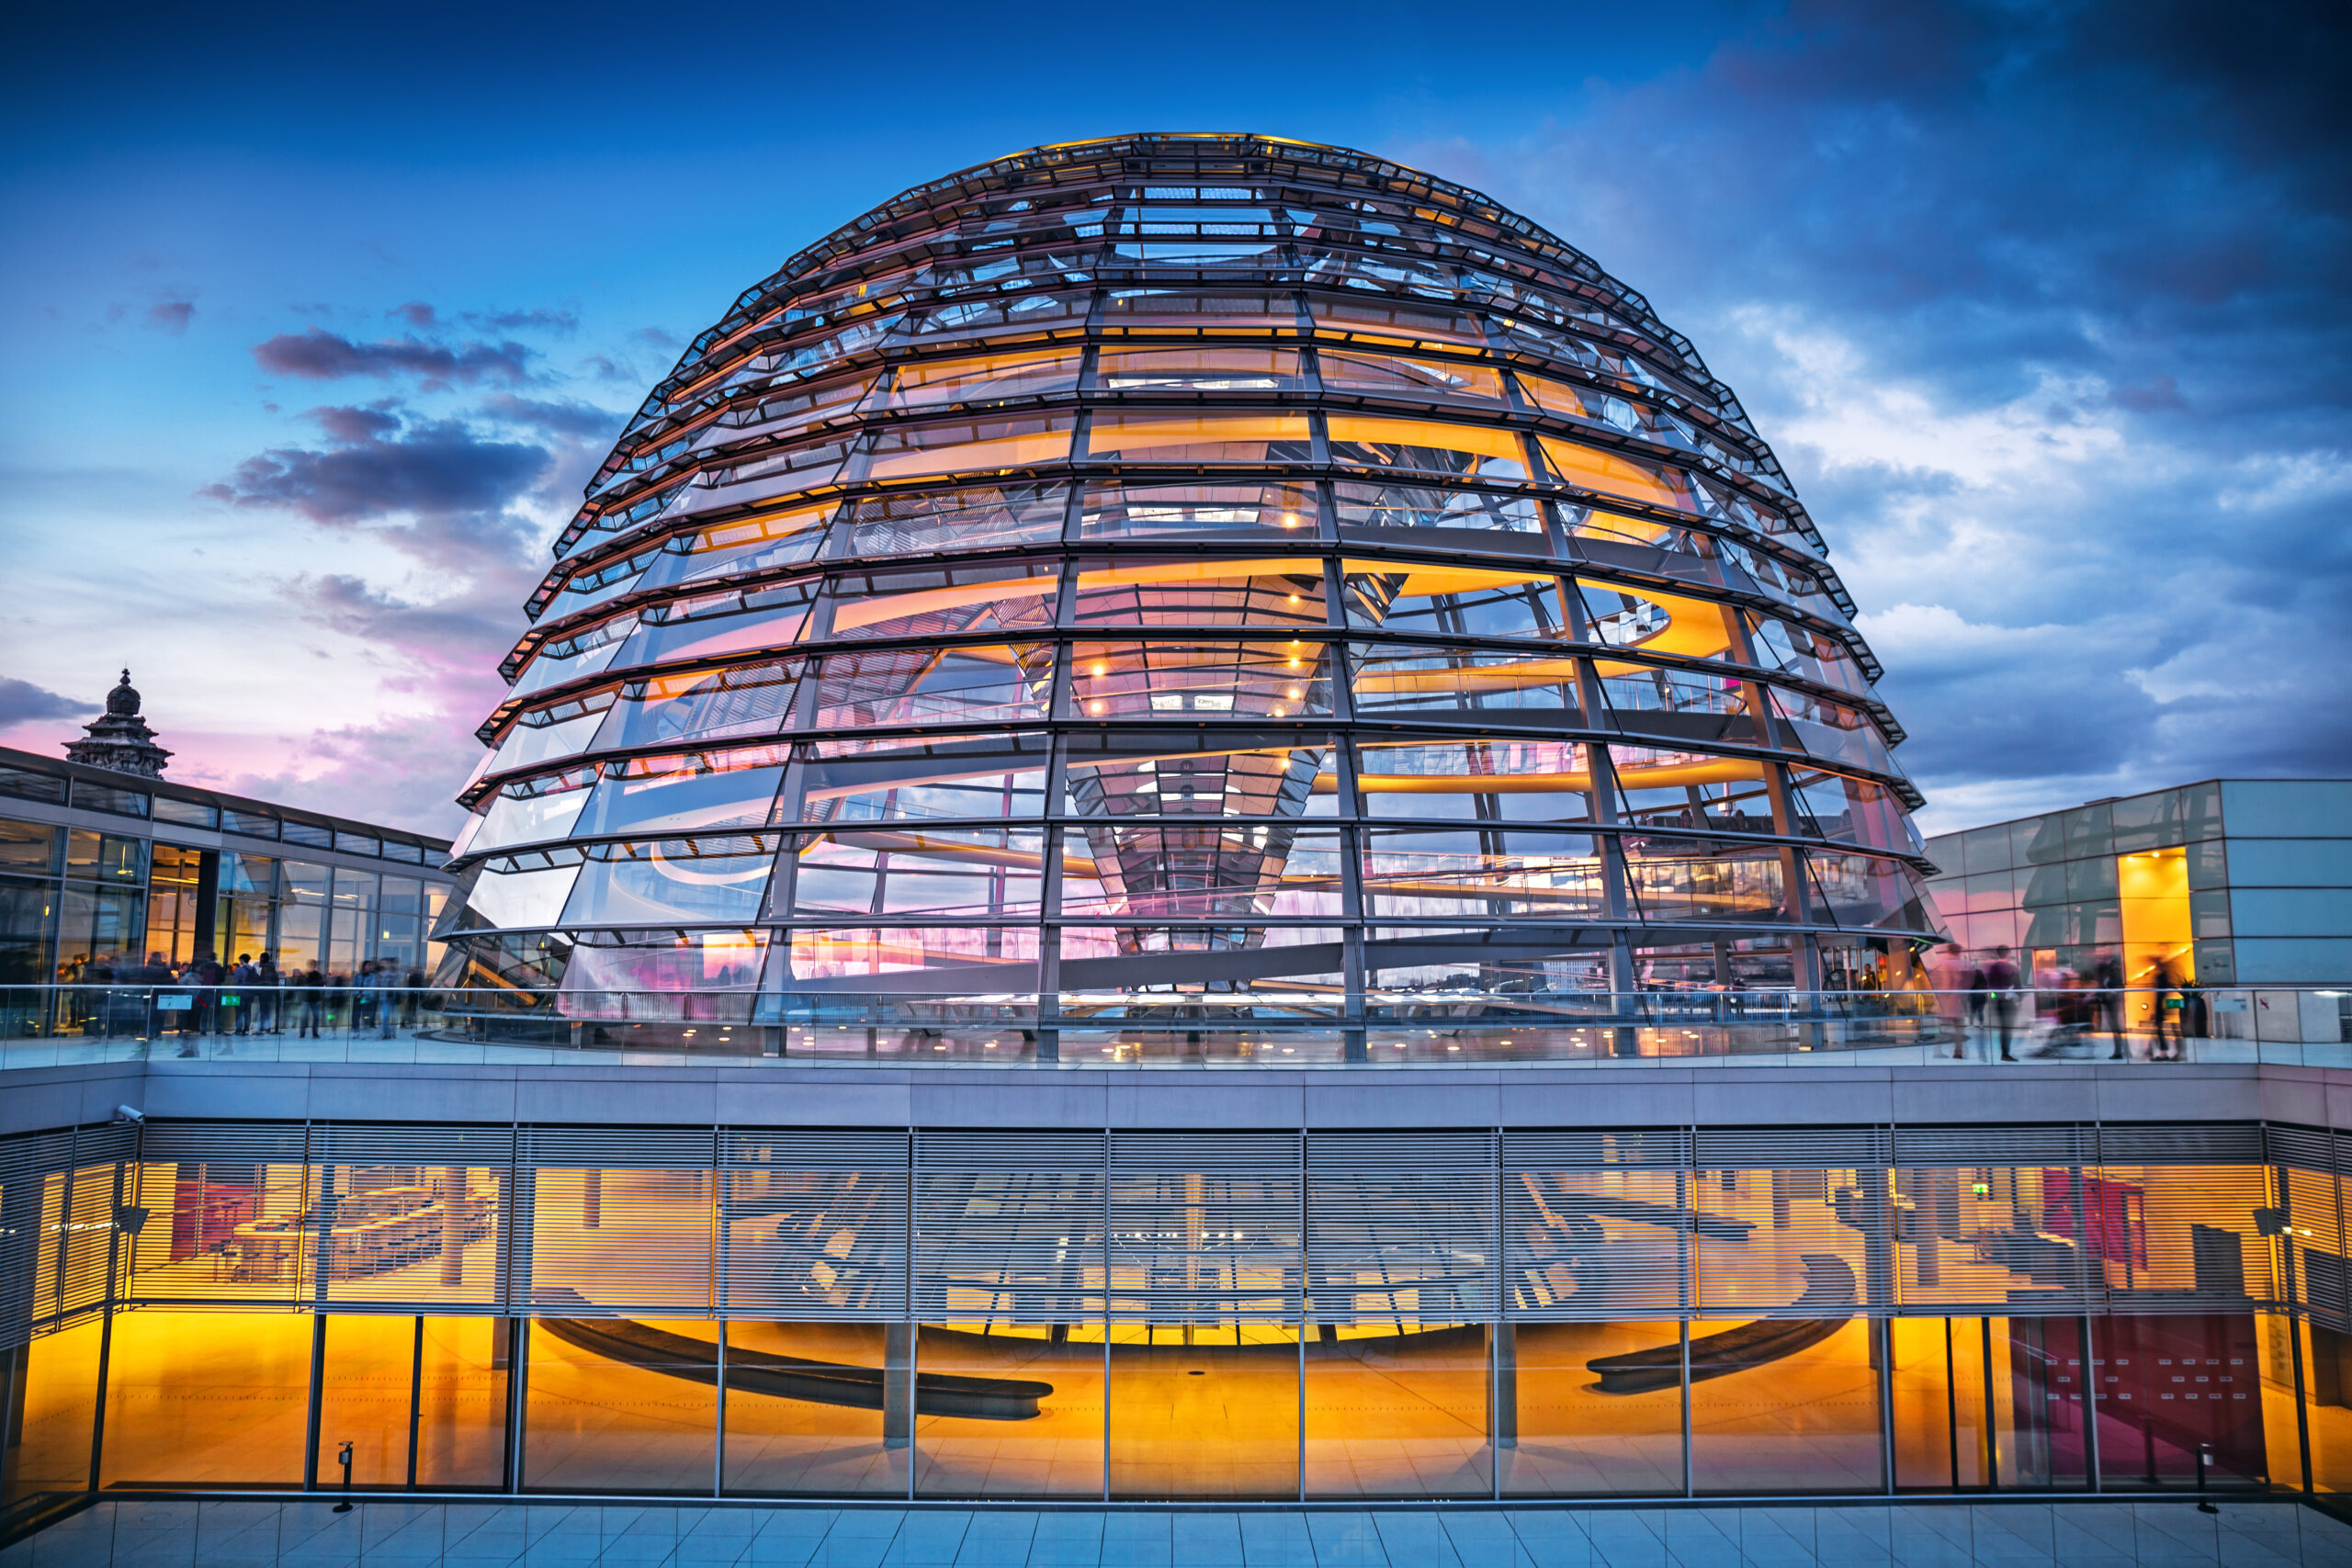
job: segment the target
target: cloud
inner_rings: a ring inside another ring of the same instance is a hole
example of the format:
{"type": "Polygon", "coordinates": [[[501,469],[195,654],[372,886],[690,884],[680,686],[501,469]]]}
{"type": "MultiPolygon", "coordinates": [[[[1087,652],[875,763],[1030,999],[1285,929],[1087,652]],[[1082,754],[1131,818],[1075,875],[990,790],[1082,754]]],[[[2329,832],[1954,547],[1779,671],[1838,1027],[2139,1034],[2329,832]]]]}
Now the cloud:
{"type": "Polygon", "coordinates": [[[394,308],[388,314],[405,322],[413,329],[431,330],[438,324],[435,308],[427,302],[412,301],[394,308]]]}
{"type": "Polygon", "coordinates": [[[485,437],[460,420],[405,418],[384,407],[320,409],[312,414],[333,443],[325,448],[278,447],[241,462],[230,479],[204,488],[202,494],[241,507],[270,507],[295,512],[315,523],[344,525],[404,514],[422,519],[495,516],[529,491],[548,466],[550,452],[538,445],[485,437]]]}
{"type": "Polygon", "coordinates": [[[195,313],[195,303],[184,299],[168,299],[151,306],[145,315],[149,325],[175,336],[183,334],[195,313]]]}
{"type": "Polygon", "coordinates": [[[465,313],[462,320],[479,330],[492,332],[537,331],[567,335],[578,330],[581,321],[576,312],[569,310],[534,309],[533,310],[465,313]]]}
{"type": "Polygon", "coordinates": [[[264,370],[316,381],[368,376],[380,379],[410,375],[425,378],[426,385],[473,384],[486,380],[514,386],[529,381],[532,350],[512,340],[496,344],[469,341],[451,345],[410,336],[363,343],[314,326],[300,333],[279,333],[254,346],[252,354],[264,370]]]}
{"type": "Polygon", "coordinates": [[[0,729],[27,722],[49,719],[80,719],[96,712],[98,705],[75,701],[21,680],[0,676],[0,729]]]}
{"type": "Polygon", "coordinates": [[[2251,14],[2172,0],[2023,6],[1939,0],[1891,8],[1864,0],[1794,0],[1687,68],[1631,85],[1592,84],[1587,111],[1512,146],[1447,141],[1391,152],[1487,188],[1591,253],[1695,341],[1794,475],[1889,673],[1881,690],[1913,738],[1899,752],[1946,827],[1948,809],[2031,809],[2222,773],[2351,773],[2352,541],[2340,522],[2352,482],[2352,25],[2340,6],[2293,3],[2251,14]]]}
{"type": "Polygon", "coordinates": [[[629,418],[628,413],[610,411],[576,400],[550,401],[530,400],[498,392],[484,399],[481,409],[487,415],[553,436],[611,443],[629,418]]]}

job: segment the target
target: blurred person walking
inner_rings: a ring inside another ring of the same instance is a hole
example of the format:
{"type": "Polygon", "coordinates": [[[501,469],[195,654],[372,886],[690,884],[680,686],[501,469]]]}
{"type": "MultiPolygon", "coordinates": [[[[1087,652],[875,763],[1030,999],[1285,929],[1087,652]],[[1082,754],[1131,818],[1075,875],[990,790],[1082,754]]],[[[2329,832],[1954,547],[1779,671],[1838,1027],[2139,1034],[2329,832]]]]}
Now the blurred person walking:
{"type": "Polygon", "coordinates": [[[255,972],[256,1003],[259,1016],[256,1021],[256,1032],[278,1033],[278,995],[283,980],[271,952],[266,951],[260,954],[255,972]]]}
{"type": "Polygon", "coordinates": [[[2181,1041],[2178,1019],[2175,1015],[2179,1001],[2175,992],[2178,983],[2171,960],[2160,955],[2152,965],[2152,1010],[2154,1039],[2152,1043],[2150,1060],[2173,1061],[2181,1059],[2181,1041]]]}
{"type": "Polygon", "coordinates": [[[2128,1060],[2125,1039],[2124,977],[2120,959],[2111,953],[2098,960],[2095,971],[2096,992],[2094,1003],[2098,1023],[2111,1036],[2112,1047],[2109,1060],[2128,1060]]]}
{"type": "Polygon", "coordinates": [[[316,962],[311,962],[291,983],[299,989],[301,1010],[298,1037],[318,1038],[325,1002],[325,978],[316,962]]]}
{"type": "Polygon", "coordinates": [[[2009,958],[2011,949],[2003,945],[1996,947],[1993,962],[1986,967],[1984,977],[1999,1045],[1999,1060],[2015,1062],[2011,1047],[2018,1003],[2018,968],[2009,958]]]}

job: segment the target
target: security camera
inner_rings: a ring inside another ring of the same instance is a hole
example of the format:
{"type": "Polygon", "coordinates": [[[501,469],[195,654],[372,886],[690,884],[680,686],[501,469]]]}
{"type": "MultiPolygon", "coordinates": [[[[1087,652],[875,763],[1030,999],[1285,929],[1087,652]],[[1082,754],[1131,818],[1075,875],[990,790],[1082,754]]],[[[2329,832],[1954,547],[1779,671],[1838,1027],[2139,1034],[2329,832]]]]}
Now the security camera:
{"type": "Polygon", "coordinates": [[[143,1125],[144,1117],[141,1111],[126,1104],[119,1104],[115,1110],[113,1118],[115,1122],[143,1125]]]}

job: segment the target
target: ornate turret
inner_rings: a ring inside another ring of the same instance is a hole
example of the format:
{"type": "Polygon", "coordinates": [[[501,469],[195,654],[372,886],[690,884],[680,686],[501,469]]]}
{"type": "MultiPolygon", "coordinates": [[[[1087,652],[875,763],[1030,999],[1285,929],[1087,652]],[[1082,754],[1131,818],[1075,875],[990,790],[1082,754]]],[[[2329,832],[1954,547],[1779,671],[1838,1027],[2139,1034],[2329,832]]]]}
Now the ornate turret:
{"type": "Polygon", "coordinates": [[[107,694],[105,715],[85,727],[89,739],[64,743],[68,761],[147,777],[160,777],[171,751],[155,744],[156,734],[140,715],[141,699],[126,667],[119,682],[107,694]]]}

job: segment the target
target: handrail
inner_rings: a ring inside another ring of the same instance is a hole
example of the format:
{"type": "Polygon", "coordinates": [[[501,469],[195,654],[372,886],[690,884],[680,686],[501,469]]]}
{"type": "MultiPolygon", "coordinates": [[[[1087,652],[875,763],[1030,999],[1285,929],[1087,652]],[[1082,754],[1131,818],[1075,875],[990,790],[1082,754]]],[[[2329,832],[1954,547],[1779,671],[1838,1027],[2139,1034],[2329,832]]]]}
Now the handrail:
{"type": "Polygon", "coordinates": [[[134,984],[0,986],[0,1070],[73,1061],[195,1058],[294,1061],[583,1061],[1080,1066],[1418,1066],[1681,1064],[1772,1065],[1821,1061],[2158,1064],[2253,1060],[2352,1066],[2352,987],[2036,987],[1972,991],[1650,990],[1624,993],[1545,988],[1521,967],[1487,989],[1469,982],[1366,989],[1354,1013],[1338,988],[970,994],[755,987],[613,990],[517,987],[134,984]]]}

